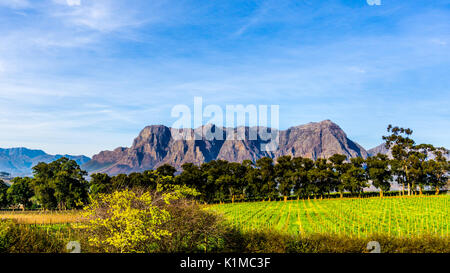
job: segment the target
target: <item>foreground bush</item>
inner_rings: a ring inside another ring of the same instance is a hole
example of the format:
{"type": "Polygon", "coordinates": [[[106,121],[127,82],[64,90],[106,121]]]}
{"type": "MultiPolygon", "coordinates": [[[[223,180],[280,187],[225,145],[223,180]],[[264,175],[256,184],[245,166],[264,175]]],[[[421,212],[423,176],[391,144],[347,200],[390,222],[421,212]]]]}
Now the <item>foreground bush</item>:
{"type": "Polygon", "coordinates": [[[133,252],[142,252],[146,253],[159,252],[192,252],[207,251],[210,247],[214,249],[216,239],[220,234],[218,217],[203,210],[192,201],[187,198],[188,195],[196,195],[195,191],[185,187],[176,187],[164,192],[160,191],[128,190],[119,191],[109,194],[100,194],[85,210],[84,216],[87,222],[79,226],[80,237],[88,252],[118,252],[122,253],[133,252]]]}
{"type": "Polygon", "coordinates": [[[54,232],[50,232],[44,229],[33,226],[21,225],[15,223],[11,221],[0,221],[0,253],[56,253],[63,252],[66,243],[67,243],[65,239],[66,235],[62,236],[54,232]]]}

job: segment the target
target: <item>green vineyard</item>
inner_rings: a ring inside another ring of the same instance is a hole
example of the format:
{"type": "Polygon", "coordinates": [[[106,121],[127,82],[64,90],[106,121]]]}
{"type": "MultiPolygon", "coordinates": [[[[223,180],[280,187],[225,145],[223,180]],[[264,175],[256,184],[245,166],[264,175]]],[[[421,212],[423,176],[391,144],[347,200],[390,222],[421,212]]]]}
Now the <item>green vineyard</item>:
{"type": "Polygon", "coordinates": [[[405,237],[419,237],[425,235],[448,237],[450,222],[450,195],[442,195],[438,196],[428,196],[373,198],[360,198],[312,200],[296,200],[290,201],[233,203],[210,206],[206,209],[222,214],[229,223],[243,231],[262,230],[276,230],[295,235],[304,235],[321,233],[346,235],[360,237],[365,237],[376,234],[405,237]]]}

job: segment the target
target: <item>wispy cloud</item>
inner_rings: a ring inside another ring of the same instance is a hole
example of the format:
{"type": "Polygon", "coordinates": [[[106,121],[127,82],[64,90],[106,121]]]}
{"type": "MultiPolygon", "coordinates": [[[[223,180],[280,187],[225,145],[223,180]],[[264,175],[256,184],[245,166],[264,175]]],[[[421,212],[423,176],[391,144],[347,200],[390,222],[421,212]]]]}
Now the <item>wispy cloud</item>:
{"type": "Polygon", "coordinates": [[[149,124],[171,124],[170,109],[177,104],[192,104],[193,96],[203,96],[205,104],[280,104],[282,128],[307,122],[331,118],[342,126],[353,139],[367,147],[378,145],[387,123],[393,123],[413,127],[423,140],[450,147],[448,140],[443,132],[450,133],[449,90],[450,52],[447,47],[450,36],[450,12],[443,2],[418,6],[415,2],[397,2],[379,7],[343,3],[339,1],[257,1],[244,4],[240,1],[213,2],[183,1],[164,1],[74,0],[0,1],[0,147],[27,146],[46,149],[52,153],[82,153],[91,155],[101,150],[129,144],[142,127],[149,124]],[[438,129],[430,129],[430,119],[440,125],[438,129]]]}

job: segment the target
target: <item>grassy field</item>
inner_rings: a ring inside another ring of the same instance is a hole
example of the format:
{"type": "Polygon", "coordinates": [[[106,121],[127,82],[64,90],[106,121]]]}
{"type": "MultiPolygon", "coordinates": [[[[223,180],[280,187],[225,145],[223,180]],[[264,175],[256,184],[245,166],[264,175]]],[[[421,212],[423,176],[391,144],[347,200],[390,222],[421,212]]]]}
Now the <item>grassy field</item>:
{"type": "Polygon", "coordinates": [[[0,219],[7,220],[12,220],[16,223],[21,224],[47,225],[73,223],[80,221],[80,215],[79,211],[0,211],[0,219]]]}
{"type": "Polygon", "coordinates": [[[330,234],[346,235],[364,238],[376,234],[404,237],[419,237],[425,235],[430,235],[448,238],[450,222],[450,195],[435,196],[392,197],[378,198],[355,198],[312,200],[295,200],[284,202],[280,201],[274,202],[254,202],[214,205],[206,209],[222,214],[229,223],[244,231],[271,230],[276,230],[295,235],[330,234]]]}

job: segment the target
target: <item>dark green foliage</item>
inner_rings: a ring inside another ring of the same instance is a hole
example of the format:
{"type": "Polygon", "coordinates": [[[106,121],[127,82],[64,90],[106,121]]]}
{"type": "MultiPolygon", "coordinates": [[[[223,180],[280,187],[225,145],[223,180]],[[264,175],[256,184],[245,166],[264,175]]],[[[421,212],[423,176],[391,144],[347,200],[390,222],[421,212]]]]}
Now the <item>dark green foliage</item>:
{"type": "Polygon", "coordinates": [[[88,173],[80,169],[82,168],[73,160],[72,161],[64,157],[47,164],[41,162],[33,168],[34,177],[33,181],[35,194],[39,203],[46,209],[72,209],[81,207],[88,201],[88,189],[89,185],[84,177],[88,173]]]}
{"type": "Polygon", "coordinates": [[[352,158],[348,168],[342,176],[342,181],[344,189],[352,193],[358,193],[362,192],[363,188],[368,186],[367,181],[366,172],[363,167],[364,160],[361,158],[352,158]]]}
{"type": "Polygon", "coordinates": [[[262,181],[261,182],[260,195],[264,198],[274,199],[274,198],[278,197],[277,186],[275,179],[276,179],[275,174],[275,169],[272,158],[264,157],[257,160],[256,163],[256,167],[259,172],[259,176],[262,181]]]}
{"type": "Polygon", "coordinates": [[[13,184],[8,188],[7,193],[10,206],[11,204],[16,206],[21,205],[25,208],[30,208],[32,204],[31,199],[34,195],[34,191],[32,187],[32,179],[28,177],[20,178],[22,177],[17,177],[12,180],[13,184]]]}
{"type": "Polygon", "coordinates": [[[394,175],[397,177],[397,182],[407,188],[408,196],[418,188],[420,192],[425,185],[436,187],[436,193],[438,193],[440,187],[444,186],[448,178],[449,164],[442,152],[449,152],[444,148],[436,148],[432,145],[428,144],[423,144],[415,145],[415,141],[410,138],[412,134],[412,130],[399,127],[393,127],[389,124],[387,131],[392,134],[382,138],[386,141],[386,148],[391,149],[393,158],[390,162],[390,165],[394,175]],[[432,152],[436,159],[430,159],[429,156],[432,152]]]}
{"type": "Polygon", "coordinates": [[[109,175],[101,173],[96,173],[91,175],[90,186],[90,193],[94,196],[95,196],[102,193],[107,193],[111,192],[112,188],[111,178],[109,175]]]}
{"type": "Polygon", "coordinates": [[[367,172],[368,178],[372,180],[372,183],[375,187],[380,189],[380,196],[385,191],[390,191],[390,181],[392,181],[392,172],[389,167],[389,161],[387,155],[378,154],[375,156],[367,158],[366,162],[367,166],[367,172]]]}
{"type": "Polygon", "coordinates": [[[157,168],[157,172],[161,175],[164,176],[170,176],[174,177],[177,170],[172,166],[168,164],[164,164],[157,168]]]}
{"type": "Polygon", "coordinates": [[[294,187],[295,183],[295,177],[296,179],[294,165],[291,159],[291,156],[282,156],[277,159],[277,163],[275,166],[275,177],[278,187],[280,194],[286,198],[290,195],[294,187]]]}
{"type": "Polygon", "coordinates": [[[2,180],[0,178],[0,208],[3,208],[8,206],[9,204],[7,196],[8,185],[2,180]]]}

